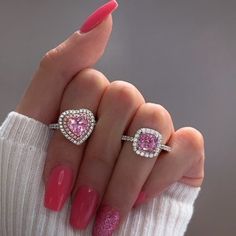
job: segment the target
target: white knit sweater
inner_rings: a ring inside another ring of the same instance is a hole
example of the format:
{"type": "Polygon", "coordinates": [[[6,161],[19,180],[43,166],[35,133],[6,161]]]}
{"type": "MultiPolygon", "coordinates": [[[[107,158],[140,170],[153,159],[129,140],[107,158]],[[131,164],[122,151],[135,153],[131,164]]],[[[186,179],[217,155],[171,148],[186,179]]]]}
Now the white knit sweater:
{"type": "MultiPolygon", "coordinates": [[[[50,138],[50,132],[47,126],[39,122],[15,112],[11,112],[3,123],[0,129],[0,236],[80,236],[91,235],[92,223],[86,231],[74,231],[70,226],[68,221],[70,210],[70,203],[69,201],[60,213],[55,213],[45,209],[43,205],[44,191],[44,185],[42,179],[42,175],[48,142],[50,138]]],[[[200,188],[195,188],[180,183],[176,183],[158,197],[146,204],[133,210],[125,221],[115,235],[130,236],[183,236],[193,212],[193,204],[199,192],[200,188]]]]}

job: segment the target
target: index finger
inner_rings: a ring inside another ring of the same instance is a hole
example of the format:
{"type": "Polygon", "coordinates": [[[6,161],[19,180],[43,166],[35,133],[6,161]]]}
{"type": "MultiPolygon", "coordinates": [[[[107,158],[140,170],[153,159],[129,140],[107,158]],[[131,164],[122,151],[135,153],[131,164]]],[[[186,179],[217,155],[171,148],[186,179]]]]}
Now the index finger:
{"type": "Polygon", "coordinates": [[[118,7],[116,1],[112,0],[101,7],[91,15],[82,27],[83,31],[77,31],[73,34],[65,41],[55,48],[46,53],[41,62],[28,88],[16,109],[17,112],[35,119],[46,124],[52,123],[58,115],[62,94],[66,86],[79,71],[85,68],[93,66],[103,54],[112,29],[112,18],[110,14],[118,7]],[[84,30],[84,25],[89,22],[91,23],[87,25],[87,31],[84,30]]]}

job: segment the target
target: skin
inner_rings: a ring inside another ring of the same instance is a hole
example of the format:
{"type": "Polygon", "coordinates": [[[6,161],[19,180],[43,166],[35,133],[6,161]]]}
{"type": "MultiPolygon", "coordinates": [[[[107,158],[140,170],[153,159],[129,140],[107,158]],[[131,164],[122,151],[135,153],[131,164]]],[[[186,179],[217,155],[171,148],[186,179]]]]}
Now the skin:
{"type": "Polygon", "coordinates": [[[89,108],[97,116],[97,122],[94,131],[85,145],[77,146],[65,139],[59,131],[55,132],[50,142],[44,172],[44,179],[46,183],[51,170],[59,164],[65,164],[71,167],[74,173],[74,182],[71,194],[73,198],[79,186],[88,185],[97,190],[102,197],[100,203],[109,204],[120,211],[123,220],[132,208],[140,192],[144,191],[146,195],[146,201],[158,195],[173,183],[178,181],[194,187],[201,186],[204,176],[204,140],[200,132],[193,128],[189,127],[182,128],[176,131],[169,112],[160,105],[145,102],[144,96],[131,84],[121,81],[110,82],[102,73],[92,69],[85,69],[93,66],[100,58],[104,51],[112,29],[112,19],[110,15],[106,20],[91,31],[85,34],[76,32],[68,39],[56,48],[51,50],[44,56],[32,81],[18,105],[15,111],[33,118],[43,123],[48,124],[56,122],[60,112],[69,109],[89,108]],[[133,136],[140,127],[151,127],[162,133],[164,140],[173,150],[169,153],[163,151],[157,159],[137,158],[129,142],[121,143],[120,138],[123,133],[133,136]]]}

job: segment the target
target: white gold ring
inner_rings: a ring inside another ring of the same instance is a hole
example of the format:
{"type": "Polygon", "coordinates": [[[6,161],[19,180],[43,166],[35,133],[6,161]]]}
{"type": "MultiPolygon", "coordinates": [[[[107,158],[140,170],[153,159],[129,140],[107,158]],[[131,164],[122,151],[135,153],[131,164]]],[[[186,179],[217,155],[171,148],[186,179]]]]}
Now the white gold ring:
{"type": "Polygon", "coordinates": [[[91,134],[94,128],[95,124],[95,118],[93,114],[90,110],[86,109],[81,109],[77,110],[69,110],[65,111],[59,116],[58,123],[54,124],[50,124],[49,127],[51,129],[59,129],[65,137],[73,143],[77,145],[79,145],[83,143],[91,134]]]}
{"type": "Polygon", "coordinates": [[[134,137],[123,135],[122,138],[123,141],[128,141],[132,142],[133,146],[133,149],[136,154],[144,157],[151,158],[157,157],[162,150],[169,152],[171,151],[171,147],[162,144],[162,135],[157,131],[153,129],[147,128],[141,128],[135,133],[134,137]]]}

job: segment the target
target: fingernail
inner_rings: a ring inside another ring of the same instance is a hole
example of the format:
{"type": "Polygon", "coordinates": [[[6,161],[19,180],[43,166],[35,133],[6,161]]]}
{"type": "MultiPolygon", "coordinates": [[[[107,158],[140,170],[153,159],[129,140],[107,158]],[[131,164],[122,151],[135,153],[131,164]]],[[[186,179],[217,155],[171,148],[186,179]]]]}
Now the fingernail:
{"type": "Polygon", "coordinates": [[[134,208],[143,203],[146,201],[146,197],[147,197],[146,193],[143,191],[141,191],[138,196],[138,197],[135,202],[133,208],[134,206],[134,208]]]}
{"type": "Polygon", "coordinates": [[[59,211],[61,210],[63,206],[70,194],[72,186],[73,178],[73,173],[71,169],[69,167],[65,166],[59,166],[55,168],[54,168],[51,173],[47,182],[45,191],[44,206],[50,210],[59,211]]]}
{"type": "Polygon", "coordinates": [[[95,214],[96,209],[98,205],[99,199],[99,195],[95,189],[85,186],[83,186],[78,189],[77,193],[72,205],[70,220],[70,224],[74,227],[78,229],[85,229],[88,225],[90,221],[95,214]]]}
{"type": "Polygon", "coordinates": [[[103,205],[100,209],[98,214],[96,218],[95,224],[93,230],[93,236],[111,236],[112,234],[117,228],[120,222],[120,215],[119,211],[116,210],[107,205],[103,205]]]}
{"type": "Polygon", "coordinates": [[[110,14],[118,7],[118,3],[114,0],[112,0],[110,1],[99,8],[90,15],[84,23],[80,29],[81,34],[82,33],[86,33],[90,31],[103,21],[106,17],[110,14]]]}

